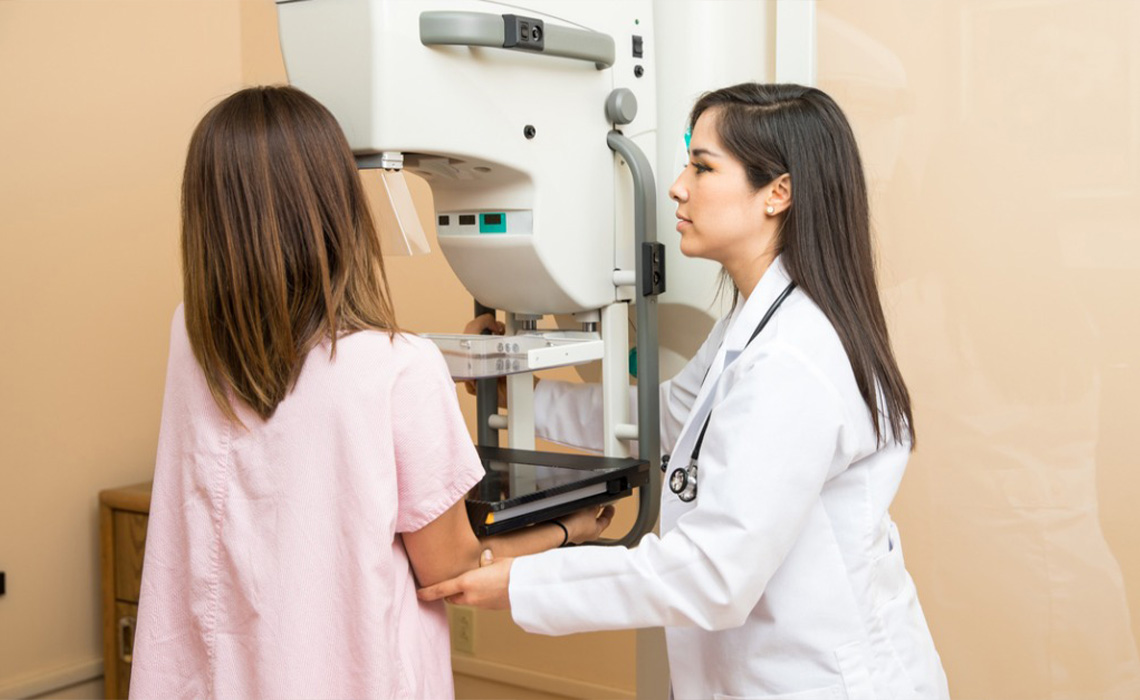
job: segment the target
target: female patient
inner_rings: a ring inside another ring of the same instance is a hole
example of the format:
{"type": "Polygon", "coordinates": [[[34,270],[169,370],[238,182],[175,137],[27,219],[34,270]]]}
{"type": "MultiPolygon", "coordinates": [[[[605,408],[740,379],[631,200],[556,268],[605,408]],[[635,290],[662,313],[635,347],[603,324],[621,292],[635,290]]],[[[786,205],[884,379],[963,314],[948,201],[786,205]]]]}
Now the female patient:
{"type": "Polygon", "coordinates": [[[181,192],[184,304],[174,315],[132,675],[131,697],[447,697],[453,695],[444,607],[417,601],[415,590],[475,567],[484,548],[501,558],[594,539],[609,522],[611,509],[585,511],[562,521],[479,542],[467,522],[462,496],[484,474],[460,414],[444,362],[432,343],[397,331],[376,235],[349,145],[329,111],[303,92],[286,86],[241,90],[211,109],[192,135],[181,192]]]}

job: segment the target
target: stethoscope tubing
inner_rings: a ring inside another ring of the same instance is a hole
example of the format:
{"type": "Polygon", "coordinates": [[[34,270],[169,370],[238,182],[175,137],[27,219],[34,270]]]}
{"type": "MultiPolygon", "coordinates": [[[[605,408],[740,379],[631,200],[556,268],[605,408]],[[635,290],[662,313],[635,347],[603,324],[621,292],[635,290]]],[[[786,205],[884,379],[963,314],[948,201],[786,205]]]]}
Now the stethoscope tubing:
{"type": "MultiPolygon", "coordinates": [[[[669,486],[671,491],[678,496],[681,501],[690,502],[695,499],[697,490],[698,468],[699,455],[708,426],[711,418],[712,408],[710,408],[693,449],[688,466],[675,468],[669,478],[669,486]]],[[[745,344],[745,348],[758,336],[778,309],[796,287],[795,281],[789,283],[768,309],[745,344]]],[[[670,459],[670,455],[665,455],[662,460],[662,471],[666,470],[670,459]]]]}

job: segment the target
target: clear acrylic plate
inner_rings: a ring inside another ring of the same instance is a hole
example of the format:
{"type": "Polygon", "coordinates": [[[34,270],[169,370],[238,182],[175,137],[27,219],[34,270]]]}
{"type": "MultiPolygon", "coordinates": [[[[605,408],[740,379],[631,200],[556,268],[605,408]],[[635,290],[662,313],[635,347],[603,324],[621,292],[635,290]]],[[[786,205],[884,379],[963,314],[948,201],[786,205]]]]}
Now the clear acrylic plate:
{"type": "Polygon", "coordinates": [[[496,335],[429,334],[422,335],[435,342],[443,354],[452,377],[456,379],[476,379],[502,376],[588,362],[601,359],[603,352],[602,341],[594,337],[584,338],[568,337],[563,333],[552,334],[496,335]]]}

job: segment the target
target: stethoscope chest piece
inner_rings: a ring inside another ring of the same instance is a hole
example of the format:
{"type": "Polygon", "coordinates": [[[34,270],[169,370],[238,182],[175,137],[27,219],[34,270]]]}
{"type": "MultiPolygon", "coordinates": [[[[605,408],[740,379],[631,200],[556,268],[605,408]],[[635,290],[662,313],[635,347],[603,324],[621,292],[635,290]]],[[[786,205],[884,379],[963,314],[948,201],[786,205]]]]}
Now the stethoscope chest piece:
{"type": "Polygon", "coordinates": [[[670,490],[683,502],[690,502],[695,499],[697,492],[697,482],[698,468],[695,460],[687,467],[683,468],[679,467],[673,470],[670,476],[669,481],[670,490]]]}

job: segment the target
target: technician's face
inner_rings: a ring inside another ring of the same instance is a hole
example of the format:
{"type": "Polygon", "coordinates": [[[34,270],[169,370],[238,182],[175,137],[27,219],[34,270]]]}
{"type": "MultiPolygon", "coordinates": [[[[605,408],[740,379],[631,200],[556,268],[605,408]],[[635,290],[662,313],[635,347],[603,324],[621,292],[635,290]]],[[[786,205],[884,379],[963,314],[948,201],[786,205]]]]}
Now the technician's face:
{"type": "Polygon", "coordinates": [[[687,256],[711,259],[731,268],[734,262],[742,262],[754,256],[756,247],[763,239],[763,227],[766,190],[754,190],[748,181],[743,164],[730,155],[721,143],[716,129],[719,116],[714,109],[703,112],[694,127],[690,139],[689,162],[670,189],[668,194],[677,204],[677,229],[681,236],[680,251],[687,256]]]}

